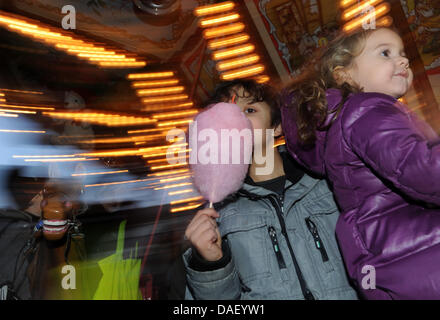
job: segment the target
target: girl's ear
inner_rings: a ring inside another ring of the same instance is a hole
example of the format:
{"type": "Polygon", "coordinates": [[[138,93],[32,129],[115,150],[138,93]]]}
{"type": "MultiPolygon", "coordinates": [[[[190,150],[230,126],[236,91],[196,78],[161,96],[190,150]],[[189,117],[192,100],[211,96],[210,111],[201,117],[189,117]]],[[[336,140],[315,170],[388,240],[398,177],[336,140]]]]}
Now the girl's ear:
{"type": "Polygon", "coordinates": [[[283,133],[282,127],[281,123],[277,125],[274,130],[274,136],[275,138],[281,136],[283,133]]]}
{"type": "Polygon", "coordinates": [[[341,85],[346,82],[350,84],[351,82],[351,78],[348,72],[345,68],[341,66],[337,66],[333,71],[333,77],[337,84],[340,85],[341,85]]]}

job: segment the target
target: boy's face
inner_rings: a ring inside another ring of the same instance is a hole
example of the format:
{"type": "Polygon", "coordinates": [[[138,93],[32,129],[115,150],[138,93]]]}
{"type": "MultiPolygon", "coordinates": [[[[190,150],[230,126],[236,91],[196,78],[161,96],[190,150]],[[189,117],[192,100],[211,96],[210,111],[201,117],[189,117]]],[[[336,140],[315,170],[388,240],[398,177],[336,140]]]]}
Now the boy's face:
{"type": "MultiPolygon", "coordinates": [[[[257,134],[262,135],[262,147],[264,151],[268,140],[269,139],[273,139],[274,135],[266,131],[269,129],[273,129],[275,132],[275,136],[280,135],[281,133],[281,125],[274,127],[271,124],[272,121],[271,116],[271,110],[269,105],[265,101],[259,102],[251,102],[253,101],[252,97],[247,97],[248,93],[242,88],[236,88],[235,90],[237,93],[234,103],[238,105],[243,113],[244,112],[252,124],[254,136],[257,134]]],[[[257,142],[258,140],[253,141],[257,142]]]]}

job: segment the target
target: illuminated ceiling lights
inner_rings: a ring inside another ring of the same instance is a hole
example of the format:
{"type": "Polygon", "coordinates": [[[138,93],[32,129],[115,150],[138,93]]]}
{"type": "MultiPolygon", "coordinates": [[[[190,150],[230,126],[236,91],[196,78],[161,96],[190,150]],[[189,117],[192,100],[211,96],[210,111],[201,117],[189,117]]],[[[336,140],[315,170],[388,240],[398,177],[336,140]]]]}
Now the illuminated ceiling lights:
{"type": "Polygon", "coordinates": [[[82,40],[76,35],[61,29],[46,25],[36,20],[25,19],[21,17],[13,16],[0,10],[0,25],[10,30],[34,39],[38,41],[52,46],[57,49],[64,51],[68,54],[73,55],[90,63],[105,68],[136,68],[143,67],[147,64],[143,61],[141,61],[134,55],[126,52],[111,50],[100,44],[95,43],[91,40],[82,40]]]}
{"type": "Polygon", "coordinates": [[[194,106],[190,100],[188,95],[184,93],[186,87],[179,85],[179,81],[175,76],[174,71],[167,71],[163,72],[136,73],[129,74],[127,78],[132,81],[132,86],[138,96],[141,97],[141,100],[145,107],[141,111],[150,112],[176,110],[178,111],[168,113],[167,116],[159,117],[159,119],[166,118],[178,118],[187,115],[193,115],[196,113],[196,109],[190,108],[194,106]]]}
{"type": "Polygon", "coordinates": [[[198,17],[200,17],[199,26],[204,29],[203,34],[204,38],[208,41],[207,46],[213,52],[212,57],[216,62],[216,67],[219,72],[222,80],[230,80],[238,78],[245,78],[252,77],[261,83],[269,81],[268,75],[262,75],[265,69],[264,65],[259,63],[260,57],[254,53],[255,45],[249,42],[250,36],[244,32],[245,26],[239,14],[233,10],[235,7],[235,3],[231,1],[227,1],[221,3],[197,7],[193,13],[198,17]]]}
{"type": "MultiPolygon", "coordinates": [[[[161,145],[151,148],[143,148],[139,149],[135,152],[143,157],[152,172],[149,176],[154,176],[160,173],[167,177],[173,176],[174,179],[189,179],[188,173],[188,169],[185,169],[175,177],[174,176],[176,169],[188,166],[186,159],[189,151],[187,143],[178,145],[173,141],[165,141],[168,133],[173,129],[180,127],[184,131],[187,129],[189,124],[198,112],[190,98],[185,92],[185,86],[179,84],[179,80],[173,71],[164,71],[160,72],[134,73],[128,75],[127,79],[131,81],[131,85],[141,100],[144,107],[142,110],[151,114],[152,119],[156,121],[153,128],[133,131],[129,131],[129,134],[146,133],[146,135],[131,138],[146,142],[149,138],[162,136],[161,145]],[[176,157],[175,152],[184,153],[184,156],[176,157]],[[183,172],[186,176],[182,177],[183,172]]],[[[179,212],[198,207],[203,204],[202,198],[194,199],[193,189],[189,189],[181,190],[177,189],[169,192],[169,196],[175,197],[179,195],[187,195],[186,199],[180,199],[175,203],[171,203],[171,212],[179,212]]],[[[169,184],[162,182],[155,188],[164,188],[169,184]]],[[[179,188],[183,185],[175,185],[169,189],[179,188]]],[[[226,19],[234,20],[237,17],[232,16],[226,19]]],[[[185,186],[193,185],[189,181],[185,186]]]]}
{"type": "Polygon", "coordinates": [[[91,112],[73,111],[71,112],[45,112],[41,113],[45,116],[48,116],[52,118],[57,119],[71,120],[99,125],[104,125],[112,127],[127,126],[133,126],[151,124],[156,124],[157,120],[145,117],[129,116],[118,114],[98,112],[91,112]]]}
{"type": "MultiPolygon", "coordinates": [[[[185,160],[188,156],[189,149],[187,143],[175,143],[181,140],[166,141],[167,133],[172,129],[180,127],[185,131],[197,112],[185,91],[185,87],[180,84],[173,71],[165,72],[133,73],[128,75],[128,79],[144,106],[143,110],[152,114],[147,116],[135,116],[92,110],[61,112],[48,107],[27,106],[7,103],[7,98],[3,91],[8,89],[0,90],[0,108],[0,116],[17,117],[17,113],[33,113],[40,112],[45,116],[58,119],[70,119],[75,121],[114,127],[125,126],[146,126],[141,130],[128,131],[128,136],[111,138],[82,140],[82,143],[98,143],[104,146],[110,146],[107,150],[102,150],[80,154],[67,158],[61,156],[48,159],[43,156],[35,159],[24,159],[28,161],[57,162],[62,161],[94,161],[101,157],[111,157],[142,156],[152,172],[148,176],[154,177],[152,181],[156,181],[158,176],[170,179],[178,179],[183,182],[190,177],[185,161],[173,164],[166,160],[185,160]],[[143,149],[138,147],[121,149],[111,147],[114,143],[147,144],[143,149]],[[174,148],[178,148],[185,155],[176,157],[174,148]]],[[[135,56],[121,50],[112,49],[105,45],[81,38],[75,34],[43,24],[37,21],[8,14],[0,11],[0,26],[8,29],[72,55],[98,66],[108,68],[126,68],[143,67],[147,64],[135,56]]],[[[186,180],[186,185],[174,185],[170,190],[169,195],[178,202],[171,204],[173,212],[184,211],[191,207],[199,207],[203,202],[201,197],[195,197],[191,188],[178,189],[192,184],[186,180]]],[[[208,21],[208,25],[215,26],[220,21],[228,21],[232,23],[240,17],[232,14],[222,17],[217,21],[208,21]]],[[[87,187],[117,184],[135,183],[144,180],[132,180],[85,186],[87,187]]],[[[230,32],[235,32],[233,27],[230,32]]],[[[243,43],[243,39],[239,43],[243,43]]]]}
{"type": "Polygon", "coordinates": [[[391,17],[386,14],[390,11],[391,7],[387,1],[377,0],[367,0],[363,1],[355,0],[340,0],[340,6],[343,10],[342,15],[342,20],[345,22],[343,28],[344,32],[350,32],[364,26],[364,24],[368,24],[375,20],[375,27],[387,27],[391,25],[393,21],[391,17]]]}

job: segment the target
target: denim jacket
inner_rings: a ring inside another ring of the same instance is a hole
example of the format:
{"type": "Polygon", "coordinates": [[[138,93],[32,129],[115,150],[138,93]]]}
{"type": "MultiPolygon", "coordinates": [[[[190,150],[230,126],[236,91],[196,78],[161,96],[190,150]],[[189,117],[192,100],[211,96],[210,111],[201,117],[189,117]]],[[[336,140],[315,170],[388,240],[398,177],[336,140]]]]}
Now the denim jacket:
{"type": "Polygon", "coordinates": [[[231,253],[231,261],[222,268],[211,271],[196,271],[189,266],[192,251],[191,247],[182,255],[186,269],[187,282],[186,299],[303,299],[312,297],[314,299],[357,299],[357,295],[349,283],[335,237],[335,228],[339,213],[331,192],[325,180],[318,180],[304,174],[300,180],[294,184],[286,179],[284,198],[275,193],[261,187],[245,183],[237,200],[227,205],[219,211],[220,216],[217,220],[223,241],[228,241],[231,253]],[[305,289],[312,295],[307,296],[305,289]]]}

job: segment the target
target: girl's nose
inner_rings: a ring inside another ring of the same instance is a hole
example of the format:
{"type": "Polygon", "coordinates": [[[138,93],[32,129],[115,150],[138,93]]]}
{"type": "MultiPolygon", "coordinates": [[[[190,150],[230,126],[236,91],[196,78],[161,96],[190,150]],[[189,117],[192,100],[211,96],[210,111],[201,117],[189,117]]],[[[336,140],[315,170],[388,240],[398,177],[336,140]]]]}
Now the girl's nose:
{"type": "Polygon", "coordinates": [[[401,57],[399,61],[399,66],[403,66],[406,69],[410,68],[409,67],[409,59],[406,57],[401,57]]]}

